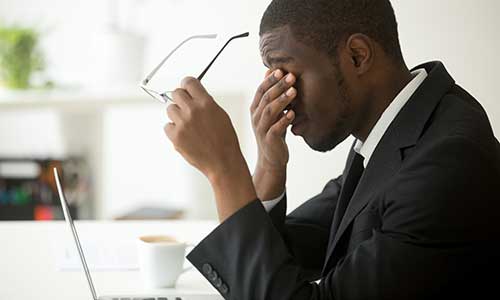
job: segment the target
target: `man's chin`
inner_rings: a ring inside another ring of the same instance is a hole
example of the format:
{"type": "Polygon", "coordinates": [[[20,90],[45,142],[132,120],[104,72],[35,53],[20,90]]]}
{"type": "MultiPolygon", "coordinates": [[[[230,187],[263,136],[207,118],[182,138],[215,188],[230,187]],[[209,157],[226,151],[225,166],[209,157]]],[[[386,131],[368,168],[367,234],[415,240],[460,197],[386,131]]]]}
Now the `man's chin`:
{"type": "Polygon", "coordinates": [[[306,135],[302,136],[307,145],[312,149],[319,152],[327,152],[333,149],[347,138],[347,136],[345,137],[339,138],[335,136],[329,136],[328,138],[318,139],[313,138],[306,135]]]}

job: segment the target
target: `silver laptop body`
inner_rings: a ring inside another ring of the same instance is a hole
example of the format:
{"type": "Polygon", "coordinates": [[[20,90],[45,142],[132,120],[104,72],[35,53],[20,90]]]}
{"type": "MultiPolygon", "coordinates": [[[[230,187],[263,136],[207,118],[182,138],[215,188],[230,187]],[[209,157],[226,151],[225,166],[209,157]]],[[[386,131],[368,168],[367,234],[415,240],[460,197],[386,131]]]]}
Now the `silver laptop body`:
{"type": "Polygon", "coordinates": [[[98,296],[95,289],[88,266],[86,262],[85,258],[76,229],[73,222],[66,199],[65,198],[58,173],[57,168],[54,168],[54,176],[56,183],[61,204],[66,222],[69,226],[75,242],[82,264],[89,286],[93,299],[94,300],[224,300],[220,295],[186,294],[187,293],[178,294],[173,293],[158,295],[118,295],[98,296]]]}

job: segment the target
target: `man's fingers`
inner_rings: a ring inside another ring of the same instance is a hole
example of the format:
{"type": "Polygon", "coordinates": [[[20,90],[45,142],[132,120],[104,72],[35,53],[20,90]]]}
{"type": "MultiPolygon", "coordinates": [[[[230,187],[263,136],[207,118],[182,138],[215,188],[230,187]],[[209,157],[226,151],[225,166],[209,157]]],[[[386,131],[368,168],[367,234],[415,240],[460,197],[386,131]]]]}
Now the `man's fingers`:
{"type": "Polygon", "coordinates": [[[265,73],[265,77],[264,75],[265,78],[272,74],[273,72],[273,70],[271,69],[267,69],[265,73]]]}
{"type": "Polygon", "coordinates": [[[270,88],[278,82],[283,77],[283,73],[284,72],[279,69],[274,71],[269,70],[266,73],[266,77],[264,81],[260,84],[258,88],[253,101],[251,105],[251,109],[252,113],[258,106],[263,96],[267,91],[270,88]]]}
{"type": "Polygon", "coordinates": [[[295,115],[294,111],[290,110],[285,114],[283,113],[282,117],[269,129],[268,134],[274,137],[283,137],[285,134],[288,127],[293,121],[295,117],[295,115]]]}
{"type": "Polygon", "coordinates": [[[181,116],[181,112],[179,106],[176,104],[170,104],[169,106],[168,104],[166,111],[167,111],[167,115],[168,117],[173,123],[178,124],[182,121],[181,116]]]}
{"type": "Polygon", "coordinates": [[[164,131],[167,137],[172,141],[173,141],[174,134],[175,128],[175,124],[170,122],[164,126],[164,131]]]}
{"type": "Polygon", "coordinates": [[[192,98],[197,99],[204,99],[211,96],[209,94],[199,80],[193,77],[187,77],[183,79],[181,83],[181,87],[187,91],[192,98]]]}
{"type": "Polygon", "coordinates": [[[280,115],[285,109],[293,100],[297,94],[295,87],[291,87],[283,93],[276,99],[272,102],[267,105],[263,110],[259,124],[264,130],[272,126],[280,115]]]}
{"type": "Polygon", "coordinates": [[[172,93],[173,102],[176,104],[183,110],[188,108],[190,104],[189,102],[193,100],[186,90],[181,88],[176,88],[172,93]]]}
{"type": "Polygon", "coordinates": [[[255,113],[257,120],[263,112],[263,110],[267,109],[266,106],[273,102],[290,88],[294,84],[296,79],[293,74],[289,73],[284,77],[277,83],[272,87],[265,92],[258,106],[254,112],[255,113]]]}

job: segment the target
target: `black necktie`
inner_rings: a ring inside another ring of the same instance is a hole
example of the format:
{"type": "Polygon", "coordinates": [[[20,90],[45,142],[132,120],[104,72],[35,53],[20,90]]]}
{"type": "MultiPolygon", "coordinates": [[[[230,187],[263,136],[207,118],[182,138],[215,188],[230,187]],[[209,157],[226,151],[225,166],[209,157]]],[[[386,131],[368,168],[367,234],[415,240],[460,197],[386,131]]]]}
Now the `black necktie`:
{"type": "Polygon", "coordinates": [[[363,163],[364,159],[359,153],[355,153],[351,166],[343,185],[341,194],[341,198],[338,207],[338,212],[339,220],[342,220],[346,209],[351,199],[361,177],[363,173],[364,169],[363,163]]]}

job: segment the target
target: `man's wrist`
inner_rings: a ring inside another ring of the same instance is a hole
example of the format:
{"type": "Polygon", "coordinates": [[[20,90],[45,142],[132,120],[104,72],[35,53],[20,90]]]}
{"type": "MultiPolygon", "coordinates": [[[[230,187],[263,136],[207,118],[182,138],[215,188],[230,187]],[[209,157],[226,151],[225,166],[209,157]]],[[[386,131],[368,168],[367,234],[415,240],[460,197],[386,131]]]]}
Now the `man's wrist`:
{"type": "Polygon", "coordinates": [[[282,165],[272,164],[268,162],[264,159],[259,156],[257,160],[257,162],[255,170],[256,172],[258,171],[272,175],[281,175],[286,174],[286,169],[287,165],[282,165]]]}
{"type": "Polygon", "coordinates": [[[258,163],[252,178],[258,198],[264,201],[274,199],[283,193],[285,188],[286,180],[286,165],[282,168],[266,168],[258,163]]]}
{"type": "Polygon", "coordinates": [[[216,165],[207,172],[206,176],[212,185],[217,184],[224,181],[229,178],[229,179],[237,174],[241,174],[243,172],[249,172],[246,162],[241,152],[240,152],[232,157],[228,157],[224,160],[218,161],[216,165]]]}
{"type": "Polygon", "coordinates": [[[222,222],[234,213],[249,203],[257,199],[257,197],[250,173],[247,165],[242,155],[241,158],[230,160],[226,160],[231,163],[225,166],[221,163],[221,168],[218,168],[207,175],[215,195],[218,213],[220,221],[222,222]]]}

